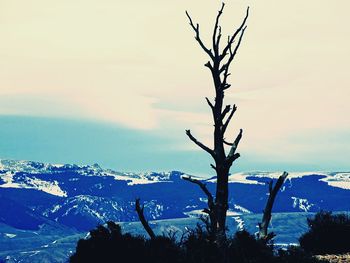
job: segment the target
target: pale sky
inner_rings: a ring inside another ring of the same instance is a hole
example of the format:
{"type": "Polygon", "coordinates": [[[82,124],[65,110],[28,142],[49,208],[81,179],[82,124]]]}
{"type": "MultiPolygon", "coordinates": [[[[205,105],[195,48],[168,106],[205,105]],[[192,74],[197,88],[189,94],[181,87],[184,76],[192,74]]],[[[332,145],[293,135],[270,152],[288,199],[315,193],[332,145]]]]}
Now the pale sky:
{"type": "MultiPolygon", "coordinates": [[[[215,17],[221,2],[209,0],[148,1],[90,0],[0,0],[0,115],[36,117],[89,122],[112,127],[119,127],[137,133],[139,138],[149,133],[162,140],[153,139],[155,147],[166,148],[168,152],[182,152],[191,155],[198,149],[185,138],[184,130],[190,128],[195,135],[211,145],[212,121],[204,97],[213,97],[213,87],[208,69],[203,66],[208,59],[195,41],[184,12],[188,10],[195,21],[200,23],[204,39],[209,44],[215,17]]],[[[346,0],[275,1],[270,0],[256,1],[227,1],[222,23],[224,34],[231,34],[244,17],[246,6],[250,6],[250,15],[244,40],[232,67],[231,88],[226,93],[226,103],[236,103],[238,110],[232,122],[230,134],[234,137],[239,128],[243,128],[244,136],[240,146],[242,157],[255,156],[250,160],[244,160],[242,169],[261,169],[261,164],[284,163],[287,169],[329,169],[350,170],[349,162],[350,140],[349,100],[350,90],[350,27],[350,2],[346,0]]],[[[0,147],[0,157],[39,159],[34,153],[20,155],[15,147],[9,147],[2,155],[0,147]]],[[[126,154],[134,154],[126,148],[118,150],[126,154]]],[[[135,162],[143,163],[141,154],[135,162]]],[[[140,152],[144,151],[143,147],[151,147],[140,144],[140,152]]],[[[47,131],[38,129],[38,136],[47,131]]],[[[84,162],[77,153],[76,160],[84,162]]],[[[142,171],[142,164],[134,168],[142,171]]],[[[74,155],[69,161],[75,162],[74,155]]]]}

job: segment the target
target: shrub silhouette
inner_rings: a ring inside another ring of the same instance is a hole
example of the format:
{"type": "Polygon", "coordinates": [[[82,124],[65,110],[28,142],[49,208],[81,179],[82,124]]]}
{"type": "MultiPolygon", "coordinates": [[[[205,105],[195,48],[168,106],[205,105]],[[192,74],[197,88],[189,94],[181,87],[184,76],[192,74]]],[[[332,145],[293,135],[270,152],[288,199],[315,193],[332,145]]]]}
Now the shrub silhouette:
{"type": "Polygon", "coordinates": [[[229,248],[229,257],[231,260],[230,262],[254,263],[267,262],[274,262],[273,248],[273,244],[267,244],[262,240],[257,239],[247,231],[243,230],[238,232],[234,236],[230,241],[229,248]],[[240,261],[236,261],[237,258],[240,261]]]}
{"type": "Polygon", "coordinates": [[[330,212],[320,211],[322,212],[317,213],[314,218],[309,218],[308,221],[309,231],[300,237],[299,241],[301,246],[305,251],[310,252],[314,254],[334,254],[341,253],[350,252],[350,217],[345,214],[333,214],[330,212]]]}
{"type": "Polygon", "coordinates": [[[180,249],[173,239],[165,237],[159,236],[152,240],[148,240],[140,236],[133,236],[127,233],[123,234],[119,225],[118,225],[113,222],[108,222],[106,227],[101,225],[91,231],[89,237],[86,239],[80,239],[78,242],[75,254],[70,257],[70,262],[74,263],[81,262],[101,262],[106,263],[111,262],[116,263],[129,262],[127,263],[146,262],[162,263],[164,262],[175,263],[180,262],[180,249]]]}
{"type": "Polygon", "coordinates": [[[162,263],[166,262],[173,263],[181,262],[181,252],[180,247],[176,244],[174,240],[170,238],[162,236],[157,236],[153,239],[149,240],[146,241],[145,251],[146,258],[145,256],[144,262],[148,261],[153,263],[162,263]]]}
{"type": "Polygon", "coordinates": [[[214,242],[215,237],[206,231],[198,224],[194,230],[189,231],[188,235],[184,238],[180,244],[182,250],[184,254],[184,262],[193,263],[220,262],[224,262],[223,260],[224,258],[218,247],[214,242]]]}
{"type": "Polygon", "coordinates": [[[90,235],[88,239],[80,239],[77,244],[76,253],[70,258],[70,262],[74,263],[77,262],[124,262],[128,259],[132,262],[140,262],[145,256],[145,240],[140,237],[131,236],[130,234],[122,234],[120,226],[112,222],[108,222],[106,227],[100,225],[95,229],[90,231],[90,235]]]}
{"type": "Polygon", "coordinates": [[[146,239],[140,236],[133,236],[127,233],[123,234],[119,225],[109,221],[106,226],[99,225],[96,229],[91,230],[88,238],[79,240],[77,246],[75,254],[71,256],[70,262],[75,263],[104,262],[102,263],[137,263],[141,262],[164,263],[241,263],[310,263],[321,262],[304,253],[303,250],[290,249],[286,251],[282,251],[275,255],[272,244],[267,244],[261,240],[257,239],[246,231],[237,232],[232,238],[228,238],[223,245],[218,246],[211,235],[202,227],[198,225],[195,229],[190,231],[178,242],[173,238],[162,236],[157,236],[152,239],[146,239]]]}

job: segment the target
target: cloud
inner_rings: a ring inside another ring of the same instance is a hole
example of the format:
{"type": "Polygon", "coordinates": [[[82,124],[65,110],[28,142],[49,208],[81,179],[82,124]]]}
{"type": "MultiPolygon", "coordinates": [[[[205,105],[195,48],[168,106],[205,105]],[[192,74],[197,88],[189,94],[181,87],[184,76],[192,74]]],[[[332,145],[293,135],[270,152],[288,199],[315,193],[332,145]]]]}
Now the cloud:
{"type": "MultiPolygon", "coordinates": [[[[173,2],[153,1],[71,1],[65,0],[57,2],[42,0],[34,0],[27,3],[17,0],[4,0],[0,13],[0,100],[0,114],[9,114],[89,119],[115,123],[134,129],[167,134],[170,139],[175,131],[182,134],[184,129],[189,128],[206,143],[211,144],[212,122],[203,97],[215,98],[210,74],[203,65],[208,59],[198,47],[183,11],[188,9],[196,21],[200,22],[204,40],[209,44],[213,21],[218,6],[217,2],[196,0],[189,2],[184,0],[173,2]]],[[[234,138],[239,128],[244,128],[244,136],[241,147],[243,151],[269,156],[278,156],[280,149],[290,158],[306,158],[307,149],[322,149],[306,140],[301,144],[289,139],[296,134],[316,134],[324,130],[344,131],[350,128],[347,114],[350,110],[348,101],[350,82],[347,71],[350,63],[348,16],[349,2],[342,0],[337,3],[299,0],[292,3],[269,1],[249,1],[251,12],[244,41],[232,68],[232,88],[226,92],[226,103],[236,103],[238,108],[227,138],[234,138]]],[[[241,21],[246,7],[247,1],[233,1],[226,4],[226,11],[223,17],[223,34],[230,34],[241,21]]],[[[336,142],[331,142],[326,146],[342,153],[340,141],[347,138],[343,137],[336,142]]],[[[175,144],[182,149],[195,149],[185,142],[175,144]]]]}

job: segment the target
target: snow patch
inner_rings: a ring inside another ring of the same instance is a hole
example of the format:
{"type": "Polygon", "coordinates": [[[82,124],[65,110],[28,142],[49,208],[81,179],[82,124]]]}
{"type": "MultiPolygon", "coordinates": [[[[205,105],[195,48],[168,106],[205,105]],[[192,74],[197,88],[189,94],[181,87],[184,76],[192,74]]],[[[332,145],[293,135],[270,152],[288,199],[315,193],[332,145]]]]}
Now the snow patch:
{"type": "Polygon", "coordinates": [[[189,217],[194,218],[200,218],[198,217],[206,215],[208,214],[204,213],[202,209],[197,209],[199,210],[194,210],[187,212],[185,212],[183,213],[189,217]]]}
{"type": "Polygon", "coordinates": [[[344,173],[337,173],[331,176],[328,176],[319,180],[320,181],[326,182],[329,186],[350,190],[350,173],[346,172],[347,173],[343,172],[344,173]]]}
{"type": "Polygon", "coordinates": [[[26,176],[24,181],[16,182],[14,182],[14,178],[12,178],[16,175],[11,171],[5,173],[0,175],[0,177],[5,183],[0,185],[1,188],[16,188],[33,189],[40,190],[47,193],[58,196],[63,197],[67,197],[67,193],[60,188],[58,182],[56,181],[46,181],[39,179],[35,177],[31,178],[26,176]]]}
{"type": "MultiPolygon", "coordinates": [[[[252,178],[247,178],[249,177],[264,178],[277,179],[284,173],[282,172],[262,172],[254,171],[252,172],[242,172],[231,174],[229,177],[229,183],[236,183],[249,184],[262,185],[266,185],[262,182],[260,182],[252,178]]],[[[305,176],[318,175],[328,176],[325,173],[321,172],[293,172],[288,174],[287,180],[293,179],[296,178],[301,178],[305,176]]],[[[216,178],[208,180],[210,182],[216,182],[216,178]]]]}
{"type": "Polygon", "coordinates": [[[186,209],[191,208],[195,208],[199,206],[196,205],[188,205],[185,207],[186,209]]]}
{"type": "Polygon", "coordinates": [[[234,207],[235,209],[240,211],[244,213],[250,214],[252,212],[247,209],[239,205],[235,204],[234,203],[234,207]]]}
{"type": "MultiPolygon", "coordinates": [[[[293,179],[299,178],[316,175],[324,177],[318,180],[325,182],[330,186],[350,190],[350,172],[336,172],[338,173],[328,172],[317,171],[313,172],[290,172],[286,180],[290,181],[293,179]]],[[[251,177],[259,178],[263,178],[278,179],[283,172],[264,172],[254,171],[252,172],[242,172],[233,174],[229,176],[229,183],[255,184],[256,185],[264,185],[264,183],[258,181],[251,177]]],[[[209,182],[216,182],[215,178],[207,180],[209,182]]],[[[284,188],[280,190],[284,192],[284,188]]]]}
{"type": "Polygon", "coordinates": [[[237,231],[241,231],[244,230],[245,226],[244,228],[244,221],[238,216],[237,216],[233,217],[233,218],[237,224],[237,231]]]}
{"type": "MultiPolygon", "coordinates": [[[[208,214],[204,212],[203,213],[203,209],[194,209],[196,210],[187,211],[189,212],[185,212],[183,213],[189,217],[195,217],[197,218],[204,215],[207,216],[208,214]]],[[[228,210],[226,214],[228,216],[236,217],[242,214],[235,211],[229,210],[228,210]]]]}
{"type": "Polygon", "coordinates": [[[168,179],[170,178],[170,173],[163,172],[159,173],[150,172],[135,174],[137,173],[124,173],[122,174],[111,171],[108,172],[104,174],[107,176],[113,176],[115,180],[122,181],[127,181],[127,185],[131,186],[134,185],[150,184],[154,183],[167,182],[172,182],[168,179]]]}
{"type": "Polygon", "coordinates": [[[53,205],[55,206],[51,209],[51,213],[55,213],[57,211],[61,208],[61,205],[53,205]]]}
{"type": "Polygon", "coordinates": [[[203,202],[207,203],[208,201],[208,199],[206,198],[201,197],[198,199],[202,202],[203,202]]]}
{"type": "MultiPolygon", "coordinates": [[[[248,173],[236,173],[229,176],[229,183],[238,183],[247,184],[264,185],[263,183],[253,180],[248,179],[246,178],[252,175],[248,173]]],[[[207,181],[210,182],[214,183],[216,182],[216,178],[214,178],[207,181]]]]}
{"type": "Polygon", "coordinates": [[[8,238],[13,238],[17,236],[16,234],[6,233],[4,233],[4,236],[8,238]]]}
{"type": "Polygon", "coordinates": [[[242,214],[242,213],[230,210],[227,210],[227,211],[226,215],[229,216],[233,216],[231,217],[237,216],[242,214]]]}
{"type": "Polygon", "coordinates": [[[293,208],[298,208],[303,211],[306,212],[308,212],[313,205],[314,207],[314,205],[309,203],[307,199],[304,199],[296,197],[291,197],[291,198],[293,201],[293,208]]]}

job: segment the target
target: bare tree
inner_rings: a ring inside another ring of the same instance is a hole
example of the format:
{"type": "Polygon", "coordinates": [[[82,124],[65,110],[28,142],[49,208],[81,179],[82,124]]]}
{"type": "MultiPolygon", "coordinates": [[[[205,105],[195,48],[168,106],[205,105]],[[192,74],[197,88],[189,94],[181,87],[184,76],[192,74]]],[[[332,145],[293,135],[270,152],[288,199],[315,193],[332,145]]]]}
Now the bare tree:
{"type": "Polygon", "coordinates": [[[187,11],[186,14],[189,20],[189,23],[195,34],[195,38],[200,46],[209,57],[209,61],[204,65],[209,69],[212,76],[215,92],[215,99],[213,103],[208,97],[206,100],[211,110],[214,123],[214,145],[213,149],[205,145],[193,136],[190,130],[185,131],[190,140],[202,149],[211,155],[215,163],[210,166],[215,170],[217,179],[215,199],[202,181],[190,178],[183,178],[198,185],[204,192],[208,198],[208,209],[204,210],[209,216],[211,226],[217,241],[223,240],[226,236],[226,215],[228,208],[228,181],[229,171],[234,161],[241,156],[236,151],[239,143],[242,137],[242,128],[232,143],[225,140],[225,134],[232,118],[237,109],[236,105],[228,105],[224,106],[224,92],[232,86],[228,82],[229,72],[230,66],[236,56],[246,29],[246,23],[249,13],[249,6],[247,9],[245,17],[240,25],[227,40],[222,49],[220,49],[220,45],[222,36],[220,23],[220,18],[226,5],[223,3],[216,17],[212,38],[212,47],[208,48],[204,43],[200,35],[200,27],[198,23],[195,24],[187,11]],[[231,148],[226,152],[225,145],[231,148]]]}
{"type": "Polygon", "coordinates": [[[259,229],[258,238],[263,241],[267,242],[272,239],[275,235],[273,232],[269,233],[268,232],[268,227],[270,223],[271,219],[271,215],[274,202],[277,194],[284,182],[288,175],[287,171],[282,174],[278,179],[274,186],[273,184],[273,180],[270,181],[269,186],[269,194],[264,211],[263,210],[263,215],[261,223],[259,223],[259,229]]]}
{"type": "Polygon", "coordinates": [[[138,197],[135,202],[135,209],[137,213],[141,223],[151,239],[155,239],[156,236],[152,229],[149,225],[149,224],[144,215],[144,205],[140,206],[140,200],[138,197]]]}

